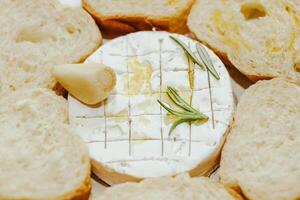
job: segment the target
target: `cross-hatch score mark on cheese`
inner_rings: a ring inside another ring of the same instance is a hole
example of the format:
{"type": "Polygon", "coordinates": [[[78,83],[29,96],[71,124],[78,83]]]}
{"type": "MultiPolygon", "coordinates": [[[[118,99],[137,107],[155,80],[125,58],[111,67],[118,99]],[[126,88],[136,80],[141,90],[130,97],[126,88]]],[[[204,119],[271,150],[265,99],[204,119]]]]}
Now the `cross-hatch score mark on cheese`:
{"type": "MultiPolygon", "coordinates": [[[[207,76],[206,72],[198,68],[193,69],[194,79],[194,89],[190,88],[191,70],[183,50],[171,40],[168,33],[162,32],[139,32],[118,38],[104,45],[85,62],[96,62],[113,67],[117,74],[117,85],[105,103],[97,107],[87,107],[69,96],[69,108],[71,124],[75,125],[79,133],[88,144],[92,159],[117,172],[141,178],[172,175],[191,170],[202,164],[205,160],[216,159],[218,150],[223,143],[224,135],[231,120],[234,106],[229,75],[221,62],[212,52],[208,51],[221,78],[220,80],[211,79],[216,126],[213,130],[211,121],[201,125],[184,123],[178,126],[169,138],[168,134],[171,124],[166,113],[155,100],[169,101],[165,93],[168,85],[176,87],[181,95],[197,109],[210,117],[210,108],[207,76]],[[134,77],[136,69],[143,71],[141,76],[149,81],[139,81],[139,76],[133,80],[129,77],[134,77]],[[134,92],[130,90],[131,85],[135,85],[134,80],[140,83],[139,87],[134,86],[134,92]]],[[[176,35],[196,52],[195,42],[183,36],[176,35]]],[[[203,166],[201,173],[208,172],[213,166],[203,166]]]]}

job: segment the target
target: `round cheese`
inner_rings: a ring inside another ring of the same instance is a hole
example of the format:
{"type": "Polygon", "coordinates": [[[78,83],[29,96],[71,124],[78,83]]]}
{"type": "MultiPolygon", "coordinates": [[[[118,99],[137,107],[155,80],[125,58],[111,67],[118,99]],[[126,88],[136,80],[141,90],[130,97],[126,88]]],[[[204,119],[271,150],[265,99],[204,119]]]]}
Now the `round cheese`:
{"type": "Polygon", "coordinates": [[[213,52],[205,47],[220,77],[219,81],[198,66],[191,63],[181,47],[168,36],[173,35],[182,41],[196,54],[196,41],[184,36],[165,32],[139,32],[120,37],[105,44],[85,61],[88,62],[101,63],[114,69],[117,75],[117,85],[106,101],[96,106],[91,107],[83,104],[69,95],[69,114],[70,122],[77,130],[89,147],[94,173],[109,184],[131,181],[137,181],[150,177],[171,176],[188,171],[192,176],[208,174],[215,168],[218,162],[219,155],[228,127],[231,122],[234,108],[234,102],[229,74],[223,64],[213,52]],[[169,136],[169,129],[174,121],[159,104],[157,100],[171,104],[165,92],[168,86],[177,88],[180,95],[195,108],[207,115],[210,119],[205,123],[184,123],[180,125],[169,136]]]}

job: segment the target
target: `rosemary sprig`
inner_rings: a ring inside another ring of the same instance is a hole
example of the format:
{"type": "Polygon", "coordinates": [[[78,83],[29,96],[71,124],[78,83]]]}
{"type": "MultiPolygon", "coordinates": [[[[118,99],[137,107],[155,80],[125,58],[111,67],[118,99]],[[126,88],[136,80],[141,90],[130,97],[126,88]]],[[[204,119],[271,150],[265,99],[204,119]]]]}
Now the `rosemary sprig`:
{"type": "Polygon", "coordinates": [[[196,47],[198,54],[203,62],[202,62],[208,70],[215,78],[219,80],[220,78],[220,77],[217,72],[215,68],[214,67],[213,63],[208,54],[206,49],[201,45],[198,43],[197,42],[196,47]]]}
{"type": "Polygon", "coordinates": [[[159,104],[171,114],[177,117],[178,118],[172,125],[169,131],[169,135],[171,135],[172,131],[179,125],[183,123],[188,122],[199,121],[204,122],[208,121],[208,117],[188,104],[184,99],[179,96],[178,92],[175,88],[169,87],[167,89],[167,94],[170,99],[180,110],[176,110],[172,109],[169,105],[159,100],[157,100],[159,104]]]}
{"type": "Polygon", "coordinates": [[[188,54],[193,62],[198,64],[200,68],[204,69],[203,65],[202,64],[199,60],[194,54],[188,47],[188,46],[179,39],[171,35],[170,34],[170,38],[182,47],[184,51],[188,54]]]}
{"type": "Polygon", "coordinates": [[[201,45],[197,43],[196,46],[196,47],[198,54],[202,60],[205,66],[208,69],[207,73],[209,88],[210,103],[211,113],[212,124],[213,128],[215,128],[215,124],[213,108],[212,97],[212,91],[211,87],[210,76],[209,72],[213,72],[217,74],[217,73],[209,56],[205,48],[201,45]]]}
{"type": "Polygon", "coordinates": [[[200,58],[200,61],[198,58],[187,46],[186,44],[179,39],[171,35],[170,34],[170,38],[182,47],[185,52],[190,56],[191,60],[195,63],[202,69],[206,69],[218,80],[221,78],[215,69],[211,60],[205,48],[203,47],[198,43],[196,45],[197,52],[200,58]]]}

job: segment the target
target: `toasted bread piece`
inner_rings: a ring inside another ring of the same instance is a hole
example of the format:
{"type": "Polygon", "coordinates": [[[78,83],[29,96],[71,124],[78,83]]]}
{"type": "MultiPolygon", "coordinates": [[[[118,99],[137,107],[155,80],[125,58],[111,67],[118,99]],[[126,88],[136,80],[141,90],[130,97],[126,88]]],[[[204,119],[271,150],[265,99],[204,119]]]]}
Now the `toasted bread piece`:
{"type": "Polygon", "coordinates": [[[94,200],[103,200],[107,199],[114,200],[127,200],[125,199],[138,200],[142,199],[146,200],[150,200],[154,199],[159,200],[163,200],[167,199],[178,200],[233,200],[242,199],[238,194],[231,190],[227,190],[224,186],[205,177],[191,178],[186,175],[181,175],[174,178],[170,177],[164,177],[158,178],[146,179],[140,183],[130,183],[120,184],[108,189],[101,194],[93,197],[94,200]]]}
{"type": "Polygon", "coordinates": [[[84,143],[67,124],[67,109],[66,100],[61,97],[56,96],[53,92],[47,89],[22,89],[1,98],[0,103],[0,164],[0,199],[84,199],[88,199],[91,187],[90,184],[90,167],[88,151],[84,143]]]}
{"type": "Polygon", "coordinates": [[[140,30],[150,30],[154,28],[161,30],[164,30],[172,32],[183,33],[187,32],[187,28],[186,24],[187,16],[194,1],[194,0],[119,0],[112,1],[108,0],[83,0],[84,8],[88,10],[96,20],[100,26],[103,33],[108,37],[112,37],[140,30]]]}
{"type": "Polygon", "coordinates": [[[300,64],[300,2],[295,0],[263,0],[259,1],[239,0],[230,0],[226,1],[212,0],[198,0],[194,5],[188,19],[188,25],[190,30],[195,34],[198,39],[212,47],[224,60],[228,61],[249,78],[254,81],[261,79],[268,79],[276,77],[283,77],[300,82],[299,68],[300,64]]]}
{"type": "Polygon", "coordinates": [[[285,81],[281,79],[275,79],[268,81],[261,81],[247,89],[241,98],[234,118],[235,121],[229,134],[222,153],[220,170],[221,182],[244,194],[249,199],[279,200],[300,198],[300,192],[299,188],[300,182],[300,125],[299,121],[300,117],[300,87],[294,84],[285,81]]]}
{"type": "Polygon", "coordinates": [[[54,87],[55,81],[51,75],[51,69],[54,65],[79,62],[83,60],[99,46],[101,42],[101,35],[97,26],[91,16],[80,7],[69,7],[56,0],[40,1],[24,1],[2,0],[0,6],[0,38],[0,45],[1,49],[0,56],[0,71],[1,87],[2,92],[14,90],[25,86],[54,87]]]}

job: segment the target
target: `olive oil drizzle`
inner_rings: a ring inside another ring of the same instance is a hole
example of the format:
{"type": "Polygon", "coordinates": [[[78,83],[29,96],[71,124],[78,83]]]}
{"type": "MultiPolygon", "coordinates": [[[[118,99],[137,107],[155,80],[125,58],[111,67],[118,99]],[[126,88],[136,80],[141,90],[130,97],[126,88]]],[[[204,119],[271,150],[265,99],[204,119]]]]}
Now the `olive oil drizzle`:
{"type": "MultiPolygon", "coordinates": [[[[191,107],[192,106],[193,98],[194,82],[195,67],[193,62],[190,58],[190,56],[186,53],[185,53],[188,63],[188,72],[189,78],[190,94],[190,99],[189,103],[191,107]]],[[[189,122],[189,148],[188,155],[191,156],[192,137],[192,132],[191,127],[192,129],[192,124],[193,123],[189,122]]]]}

